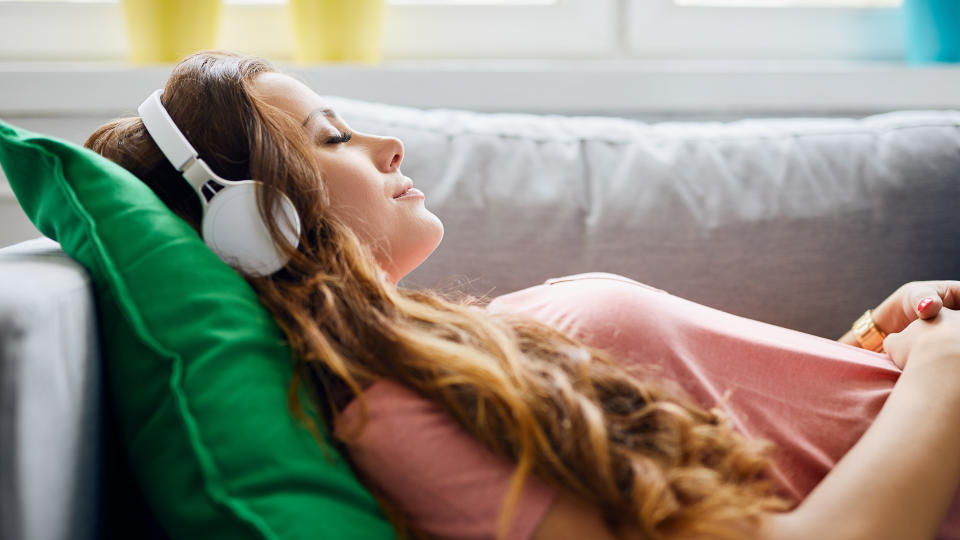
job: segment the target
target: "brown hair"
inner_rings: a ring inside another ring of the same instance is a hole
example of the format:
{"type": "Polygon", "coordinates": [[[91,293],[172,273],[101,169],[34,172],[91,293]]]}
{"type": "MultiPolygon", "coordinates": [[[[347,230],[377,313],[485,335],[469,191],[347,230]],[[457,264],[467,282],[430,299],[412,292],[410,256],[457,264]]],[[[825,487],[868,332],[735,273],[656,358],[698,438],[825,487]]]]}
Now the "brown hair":
{"type": "MultiPolygon", "coordinates": [[[[612,528],[634,527],[651,540],[683,533],[737,538],[765,512],[786,510],[790,504],[776,495],[768,476],[770,443],[740,437],[717,409],[705,410],[656,379],[628,372],[604,352],[584,345],[554,328],[527,317],[486,313],[481,299],[385,285],[372,253],[349,228],[327,213],[328,198],[301,123],[258,97],[251,84],[259,73],[274,70],[265,60],[222,52],[201,52],[177,64],[164,89],[162,101],[174,120],[211,168],[228,179],[258,178],[290,197],[302,220],[300,248],[285,247],[293,256],[285,268],[270,277],[246,277],[286,335],[294,353],[295,373],[289,392],[292,411],[318,434],[299,398],[302,384],[309,393],[308,408],[330,423],[347,402],[358,395],[366,418],[361,389],[379,379],[393,380],[441,404],[482,446],[517,463],[499,524],[502,537],[525,480],[532,474],[596,504],[612,528]]],[[[197,229],[202,214],[197,195],[161,154],[137,117],[114,120],[91,134],[85,145],[126,168],[147,183],[173,211],[197,229]]],[[[391,504],[380,498],[400,533],[418,533],[391,504]]],[[[272,190],[260,190],[260,208],[271,224],[272,190]]]]}

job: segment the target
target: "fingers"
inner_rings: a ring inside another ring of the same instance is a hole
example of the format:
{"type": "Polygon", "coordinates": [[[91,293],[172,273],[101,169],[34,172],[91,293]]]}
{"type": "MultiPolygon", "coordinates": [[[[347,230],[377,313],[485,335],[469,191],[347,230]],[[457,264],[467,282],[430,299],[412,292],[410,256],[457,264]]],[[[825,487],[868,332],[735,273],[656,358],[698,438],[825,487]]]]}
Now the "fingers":
{"type": "Polygon", "coordinates": [[[894,333],[886,336],[883,342],[883,349],[890,357],[894,364],[901,369],[904,369],[908,352],[907,347],[908,343],[904,341],[900,333],[894,333]]]}
{"type": "Polygon", "coordinates": [[[939,296],[924,296],[913,308],[919,319],[927,319],[935,317],[939,312],[942,305],[942,301],[939,296]]]}
{"type": "Polygon", "coordinates": [[[937,290],[937,295],[942,301],[942,305],[955,310],[960,309],[960,281],[952,280],[944,280],[940,281],[929,282],[934,285],[937,290]]]}
{"type": "Polygon", "coordinates": [[[912,312],[916,318],[924,319],[928,319],[936,316],[943,304],[941,293],[945,289],[939,287],[940,282],[922,282],[909,289],[909,292],[903,300],[907,305],[903,306],[905,314],[912,312]]]}
{"type": "Polygon", "coordinates": [[[932,320],[916,320],[912,322],[900,332],[888,334],[883,341],[883,348],[895,365],[903,370],[917,343],[930,343],[926,339],[933,339],[942,343],[954,343],[950,347],[955,347],[957,343],[958,329],[960,329],[960,311],[945,307],[940,310],[940,316],[932,320]]]}
{"type": "Polygon", "coordinates": [[[917,318],[928,319],[935,317],[943,306],[953,309],[960,307],[960,281],[943,281],[915,282],[914,286],[909,289],[909,293],[904,300],[909,306],[904,306],[904,312],[912,311],[917,318]]]}

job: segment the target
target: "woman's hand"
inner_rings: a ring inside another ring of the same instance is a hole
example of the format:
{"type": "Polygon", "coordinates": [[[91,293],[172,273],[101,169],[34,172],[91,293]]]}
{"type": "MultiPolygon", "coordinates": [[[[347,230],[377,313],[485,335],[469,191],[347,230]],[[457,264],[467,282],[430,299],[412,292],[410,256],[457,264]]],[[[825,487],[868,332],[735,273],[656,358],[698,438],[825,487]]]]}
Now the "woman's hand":
{"type": "Polygon", "coordinates": [[[883,345],[898,364],[905,367],[873,422],[856,443],[793,511],[765,522],[770,524],[763,538],[870,538],[899,539],[936,538],[960,483],[960,405],[960,313],[947,307],[939,309],[938,315],[930,319],[917,319],[900,332],[888,335],[883,345]]]}
{"type": "Polygon", "coordinates": [[[939,280],[941,281],[920,281],[910,282],[900,287],[877,307],[873,312],[873,321],[879,329],[888,334],[902,332],[909,324],[918,319],[931,319],[937,316],[942,307],[946,307],[953,310],[960,309],[960,281],[939,280]]]}
{"type": "Polygon", "coordinates": [[[936,316],[928,319],[917,319],[907,325],[901,332],[889,334],[883,342],[884,350],[888,353],[895,364],[903,370],[906,366],[909,360],[919,349],[925,352],[917,356],[927,359],[943,358],[947,356],[953,356],[960,362],[960,311],[947,308],[941,308],[936,316]]]}

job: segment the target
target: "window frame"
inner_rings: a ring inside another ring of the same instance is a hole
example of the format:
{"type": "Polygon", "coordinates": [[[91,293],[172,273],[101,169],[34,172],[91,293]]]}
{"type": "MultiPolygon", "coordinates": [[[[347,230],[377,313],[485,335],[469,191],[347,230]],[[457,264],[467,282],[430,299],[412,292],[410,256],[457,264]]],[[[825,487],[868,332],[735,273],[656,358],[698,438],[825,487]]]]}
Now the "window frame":
{"type": "MultiPolygon", "coordinates": [[[[586,58],[605,57],[615,54],[619,40],[615,31],[620,0],[557,0],[552,4],[532,2],[524,5],[454,4],[386,4],[383,41],[384,59],[498,58],[586,58]]],[[[121,5],[112,3],[83,3],[57,1],[53,2],[0,2],[0,61],[123,61],[127,48],[121,5]]],[[[293,43],[286,4],[238,4],[224,3],[218,47],[250,54],[257,54],[284,61],[292,57],[293,43]]]]}
{"type": "Polygon", "coordinates": [[[625,41],[628,54],[635,58],[681,59],[816,60],[896,61],[904,58],[904,38],[898,15],[899,7],[889,6],[855,7],[851,6],[833,7],[817,6],[799,7],[715,6],[677,5],[671,0],[627,0],[625,41]],[[758,48],[756,43],[764,43],[764,47],[758,48]]]}

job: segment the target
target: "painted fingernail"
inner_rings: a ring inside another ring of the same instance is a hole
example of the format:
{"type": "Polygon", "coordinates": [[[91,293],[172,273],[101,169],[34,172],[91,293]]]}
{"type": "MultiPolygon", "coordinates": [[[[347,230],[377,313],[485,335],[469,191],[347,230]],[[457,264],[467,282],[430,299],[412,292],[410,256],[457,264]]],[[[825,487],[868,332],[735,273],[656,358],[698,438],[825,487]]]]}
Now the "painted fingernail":
{"type": "Polygon", "coordinates": [[[918,312],[922,312],[933,302],[933,298],[927,297],[920,301],[920,302],[917,307],[918,312]]]}

